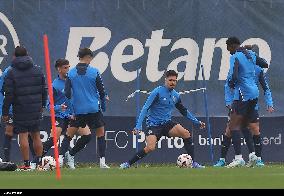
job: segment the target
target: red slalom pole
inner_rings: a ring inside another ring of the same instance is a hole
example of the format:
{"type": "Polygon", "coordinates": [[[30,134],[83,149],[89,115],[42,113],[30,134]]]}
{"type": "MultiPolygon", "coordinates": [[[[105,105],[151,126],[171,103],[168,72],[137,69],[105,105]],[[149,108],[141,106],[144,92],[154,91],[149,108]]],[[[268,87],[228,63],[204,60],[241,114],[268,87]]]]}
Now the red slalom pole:
{"type": "Polygon", "coordinates": [[[54,154],[56,162],[56,178],[59,179],[61,178],[59,163],[58,157],[59,157],[57,142],[57,137],[55,123],[55,118],[54,103],[53,92],[52,83],[52,79],[50,65],[50,58],[48,44],[48,38],[46,34],[45,33],[43,37],[44,51],[45,61],[47,78],[48,90],[50,104],[51,120],[53,137],[54,149],[54,154]]]}

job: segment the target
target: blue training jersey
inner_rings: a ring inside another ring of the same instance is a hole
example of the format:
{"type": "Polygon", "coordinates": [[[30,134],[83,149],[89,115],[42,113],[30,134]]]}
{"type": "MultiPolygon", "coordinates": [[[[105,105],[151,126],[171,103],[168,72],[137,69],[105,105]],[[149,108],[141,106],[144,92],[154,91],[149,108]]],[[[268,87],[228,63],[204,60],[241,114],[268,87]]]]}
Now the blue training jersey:
{"type": "MultiPolygon", "coordinates": [[[[272,93],[271,92],[263,69],[257,65],[255,65],[255,82],[257,86],[261,86],[264,92],[266,105],[270,107],[273,107],[272,93]]],[[[235,96],[234,89],[229,88],[228,80],[226,80],[224,88],[225,90],[225,102],[226,106],[231,105],[234,99],[234,94],[235,96]]],[[[239,100],[239,98],[237,99],[234,100],[239,100]]]]}
{"type": "Polygon", "coordinates": [[[190,113],[182,104],[179,93],[178,94],[175,90],[171,90],[164,86],[160,86],[156,88],[150,93],[150,94],[141,111],[135,127],[136,130],[142,130],[142,124],[146,116],[147,116],[146,123],[147,127],[152,126],[158,126],[163,124],[171,120],[172,116],[172,112],[175,106],[178,110],[179,110],[181,114],[189,119],[194,123],[196,124],[200,124],[199,120],[196,119],[195,116],[190,113]]]}
{"type": "Polygon", "coordinates": [[[239,100],[245,101],[252,100],[258,98],[259,94],[259,91],[257,86],[255,82],[255,70],[256,56],[254,52],[250,51],[246,51],[245,53],[240,51],[236,51],[230,58],[230,67],[229,72],[227,78],[227,80],[229,87],[234,89],[234,100],[239,100]]]}
{"type": "MultiPolygon", "coordinates": [[[[63,119],[64,118],[68,118],[73,114],[72,107],[72,106],[69,100],[65,95],[64,91],[65,85],[65,80],[63,80],[59,77],[57,77],[52,83],[53,89],[54,104],[55,116],[63,119]],[[61,106],[63,104],[67,106],[67,109],[64,111],[62,111],[61,106]]],[[[50,103],[48,99],[47,108],[49,112],[50,110],[50,103]]]]}
{"type": "Polygon", "coordinates": [[[75,115],[82,114],[95,113],[101,111],[105,112],[105,92],[103,83],[99,71],[95,68],[83,63],[79,63],[73,68],[68,72],[68,76],[65,85],[65,94],[68,99],[72,99],[71,100],[75,115]]]}
{"type": "MultiPolygon", "coordinates": [[[[5,78],[6,77],[8,72],[11,68],[11,66],[8,66],[4,71],[0,77],[0,116],[2,116],[2,110],[4,98],[4,91],[3,86],[5,78]]],[[[11,116],[12,114],[12,106],[10,106],[9,113],[11,116]]]]}

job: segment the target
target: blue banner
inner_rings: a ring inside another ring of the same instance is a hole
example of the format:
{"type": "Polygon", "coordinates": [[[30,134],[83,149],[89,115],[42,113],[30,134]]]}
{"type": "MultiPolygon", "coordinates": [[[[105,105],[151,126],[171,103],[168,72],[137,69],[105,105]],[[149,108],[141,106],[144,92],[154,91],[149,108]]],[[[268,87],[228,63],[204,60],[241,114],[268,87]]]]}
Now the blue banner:
{"type": "MultiPolygon", "coordinates": [[[[129,160],[136,153],[136,137],[134,137],[131,131],[134,126],[135,121],[135,117],[105,117],[106,123],[106,132],[105,136],[107,145],[106,152],[106,156],[107,162],[118,163],[129,160]]],[[[283,126],[284,117],[273,117],[269,118],[260,118],[260,128],[262,136],[263,151],[262,153],[264,162],[284,162],[284,147],[282,141],[283,126]]],[[[148,163],[175,163],[176,160],[179,154],[185,153],[183,146],[183,140],[179,138],[172,138],[162,137],[157,144],[157,149],[153,152],[144,158],[141,162],[148,163]]],[[[211,163],[209,138],[206,130],[200,130],[193,126],[190,121],[189,121],[184,118],[179,117],[173,119],[192,132],[194,140],[196,160],[205,163],[211,163]]],[[[210,118],[212,133],[212,141],[215,161],[220,158],[221,138],[226,126],[227,118],[217,117],[215,118],[210,118]]],[[[98,162],[95,133],[93,133],[91,142],[81,151],[75,156],[75,162],[98,162]]],[[[15,136],[12,143],[11,156],[12,161],[20,162],[21,158],[17,136],[15,136]]],[[[50,119],[46,116],[42,122],[41,133],[42,142],[45,142],[50,134],[50,119]]],[[[142,149],[145,145],[145,136],[143,132],[138,139],[138,149],[142,149]]],[[[248,152],[243,137],[242,140],[242,150],[245,161],[248,159],[248,152]]],[[[233,147],[231,147],[228,153],[228,160],[232,161],[234,153],[233,147]]],[[[79,136],[74,136],[70,144],[72,148],[79,136]]],[[[3,158],[3,143],[4,142],[0,142],[0,154],[3,158]]],[[[3,126],[1,129],[0,141],[4,141],[3,134],[3,126]]],[[[53,155],[53,151],[52,148],[48,154],[53,155]]],[[[61,135],[60,142],[63,140],[61,135]]],[[[205,120],[203,117],[201,120],[205,120]]]]}

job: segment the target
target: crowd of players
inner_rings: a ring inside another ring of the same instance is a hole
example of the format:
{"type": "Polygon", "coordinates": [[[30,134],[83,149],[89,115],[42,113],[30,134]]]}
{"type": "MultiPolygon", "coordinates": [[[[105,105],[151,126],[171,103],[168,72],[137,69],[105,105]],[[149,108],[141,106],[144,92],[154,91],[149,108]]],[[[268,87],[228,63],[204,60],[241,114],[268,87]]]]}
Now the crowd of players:
{"type": "MultiPolygon", "coordinates": [[[[91,133],[96,132],[100,168],[109,168],[105,161],[105,154],[106,148],[103,113],[106,109],[106,102],[109,98],[105,90],[99,70],[89,65],[94,56],[92,51],[87,48],[81,48],[78,53],[79,62],[74,68],[70,69],[69,61],[65,59],[58,59],[54,64],[59,76],[52,82],[56,123],[56,137],[64,136],[59,152],[59,163],[62,168],[64,161],[70,169],[75,169],[74,156],[88,144],[92,138],[91,133]],[[70,142],[75,134],[82,136],[76,142],[73,148],[70,148],[70,142]]],[[[241,151],[241,130],[244,136],[250,153],[247,166],[264,166],[261,156],[261,138],[259,126],[258,105],[259,90],[258,85],[263,88],[268,112],[274,112],[271,92],[265,76],[264,68],[268,68],[267,63],[254,52],[251,46],[241,47],[239,39],[231,36],[226,42],[228,50],[231,54],[229,71],[225,85],[225,102],[230,114],[225,133],[222,138],[221,157],[214,166],[219,167],[236,167],[245,165],[241,151]],[[226,165],[226,156],[231,143],[233,143],[235,154],[235,158],[230,164],[226,165]]],[[[40,168],[42,158],[53,145],[53,134],[51,133],[47,141],[42,144],[40,137],[40,123],[44,107],[49,111],[51,106],[48,100],[45,77],[40,67],[34,64],[25,47],[16,46],[11,65],[2,73],[0,83],[0,107],[2,119],[2,123],[5,127],[5,134],[3,146],[3,161],[10,162],[10,156],[11,140],[14,134],[18,134],[21,152],[24,164],[18,168],[24,170],[29,170],[40,168]],[[34,156],[31,162],[29,152],[34,156]]],[[[142,123],[146,117],[146,146],[138,152],[129,160],[121,164],[119,168],[126,169],[155,149],[157,143],[161,136],[176,137],[182,137],[187,155],[191,156],[193,160],[192,168],[202,168],[206,167],[195,161],[193,139],[189,131],[176,122],[172,121],[172,111],[176,107],[181,114],[203,129],[206,125],[187,110],[182,103],[179,93],[174,90],[177,84],[178,73],[173,70],[168,70],[165,74],[165,85],[156,87],[150,94],[141,111],[135,127],[133,133],[138,135],[142,130],[142,123]]]]}

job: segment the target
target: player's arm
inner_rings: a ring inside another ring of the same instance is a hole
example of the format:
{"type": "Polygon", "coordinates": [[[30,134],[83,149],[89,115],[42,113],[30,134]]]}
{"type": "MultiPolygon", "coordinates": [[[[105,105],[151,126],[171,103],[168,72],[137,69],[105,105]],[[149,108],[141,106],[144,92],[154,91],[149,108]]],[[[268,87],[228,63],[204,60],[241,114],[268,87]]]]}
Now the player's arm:
{"type": "Polygon", "coordinates": [[[198,120],[194,115],[190,113],[182,103],[180,98],[179,96],[177,103],[176,102],[175,106],[179,111],[182,115],[190,120],[195,124],[199,125],[202,128],[206,127],[205,126],[205,124],[201,121],[198,120]]]}
{"type": "Polygon", "coordinates": [[[236,57],[232,56],[230,60],[230,67],[229,72],[227,78],[229,87],[233,89],[234,89],[236,84],[238,80],[238,75],[239,61],[236,57]]]}
{"type": "MultiPolygon", "coordinates": [[[[256,65],[257,65],[262,68],[268,68],[268,64],[266,60],[265,59],[260,57],[255,53],[256,57],[256,65]]],[[[249,50],[253,50],[253,48],[257,45],[245,45],[244,48],[249,50]]]]}
{"type": "Polygon", "coordinates": [[[3,105],[3,109],[2,113],[3,117],[3,120],[6,121],[8,120],[9,111],[10,107],[12,104],[14,100],[14,87],[13,82],[14,84],[14,79],[12,75],[12,72],[9,72],[6,76],[4,80],[4,82],[3,86],[5,97],[4,95],[3,105]]]}
{"type": "Polygon", "coordinates": [[[267,108],[269,112],[273,112],[274,111],[273,106],[272,94],[270,90],[269,85],[266,78],[264,71],[262,70],[260,73],[259,78],[259,82],[264,92],[265,100],[267,107],[267,108]]]}
{"type": "Polygon", "coordinates": [[[226,107],[230,109],[233,102],[234,94],[234,90],[230,88],[228,84],[228,80],[225,81],[224,89],[225,99],[225,103],[226,107]]]}
{"type": "Polygon", "coordinates": [[[97,77],[96,78],[96,84],[100,98],[101,102],[101,108],[104,113],[106,109],[106,95],[105,90],[102,79],[100,74],[98,73],[97,77]]]}
{"type": "Polygon", "coordinates": [[[69,107],[73,115],[74,113],[74,107],[71,101],[72,91],[72,84],[70,78],[67,76],[65,83],[65,87],[64,89],[65,95],[68,100],[68,103],[66,103],[70,105],[70,107],[69,107]]]}
{"type": "MultiPolygon", "coordinates": [[[[60,92],[53,87],[53,91],[54,105],[54,111],[57,112],[63,111],[65,110],[67,106],[64,105],[66,104],[62,104],[60,105],[56,104],[56,101],[55,101],[59,93],[60,92]]],[[[46,106],[46,107],[48,110],[49,111],[50,111],[50,107],[51,107],[49,99],[48,100],[46,106]]]]}
{"type": "Polygon", "coordinates": [[[158,100],[159,96],[157,89],[156,89],[152,91],[148,97],[139,115],[139,117],[136,123],[136,125],[134,129],[137,130],[142,130],[142,124],[146,116],[149,109],[153,103],[157,100],[158,100]]]}

